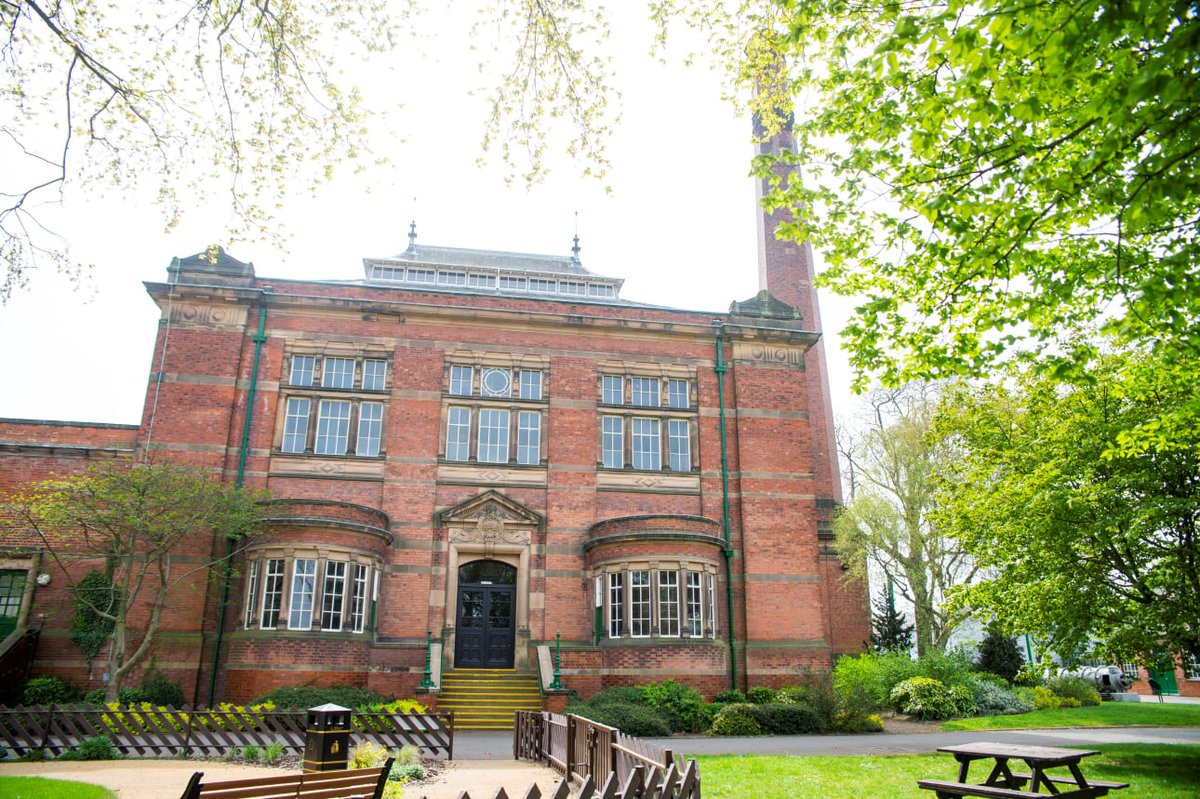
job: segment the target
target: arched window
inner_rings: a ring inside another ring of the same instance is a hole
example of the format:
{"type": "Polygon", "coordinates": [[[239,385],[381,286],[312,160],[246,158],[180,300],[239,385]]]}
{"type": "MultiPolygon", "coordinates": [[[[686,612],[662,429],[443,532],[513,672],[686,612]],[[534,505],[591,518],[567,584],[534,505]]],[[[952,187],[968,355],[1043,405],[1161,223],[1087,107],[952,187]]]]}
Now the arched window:
{"type": "Polygon", "coordinates": [[[517,578],[517,568],[509,564],[493,560],[475,560],[459,567],[459,584],[478,584],[515,585],[517,578]]]}

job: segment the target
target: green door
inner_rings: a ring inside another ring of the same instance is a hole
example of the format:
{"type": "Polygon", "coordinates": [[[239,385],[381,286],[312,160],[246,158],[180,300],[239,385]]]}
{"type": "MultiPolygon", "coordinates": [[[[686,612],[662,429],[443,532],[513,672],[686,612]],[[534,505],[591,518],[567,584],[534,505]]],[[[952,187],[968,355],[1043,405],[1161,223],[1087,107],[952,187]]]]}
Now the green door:
{"type": "Polygon", "coordinates": [[[0,641],[7,637],[16,627],[22,603],[27,572],[23,570],[0,570],[0,641]]]}
{"type": "Polygon", "coordinates": [[[1161,687],[1161,693],[1165,695],[1178,695],[1179,691],[1175,673],[1175,665],[1171,656],[1163,656],[1154,667],[1148,669],[1149,676],[1157,681],[1161,687]]]}

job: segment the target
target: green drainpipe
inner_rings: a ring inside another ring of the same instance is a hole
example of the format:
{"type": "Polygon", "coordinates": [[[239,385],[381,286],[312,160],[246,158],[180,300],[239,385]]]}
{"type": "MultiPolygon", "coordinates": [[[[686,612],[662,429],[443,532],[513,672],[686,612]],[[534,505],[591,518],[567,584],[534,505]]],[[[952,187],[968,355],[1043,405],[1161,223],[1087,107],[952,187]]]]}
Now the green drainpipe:
{"type": "Polygon", "coordinates": [[[731,544],[731,532],[729,490],[729,480],[726,433],[726,420],[724,390],[724,376],[727,370],[723,357],[722,339],[723,331],[723,323],[717,328],[716,349],[716,363],[713,369],[717,376],[721,449],[721,465],[724,539],[725,543],[725,566],[727,589],[727,605],[729,625],[730,667],[730,689],[737,689],[736,642],[734,624],[734,612],[731,561],[735,554],[731,544]]]}
{"type": "MultiPolygon", "coordinates": [[[[253,406],[256,392],[259,364],[262,346],[265,341],[265,326],[267,310],[264,298],[260,309],[258,330],[253,339],[255,345],[250,383],[248,393],[243,431],[235,488],[239,489],[243,486],[246,463],[248,454],[253,406]]],[[[223,638],[223,630],[226,606],[228,602],[231,582],[232,558],[236,543],[236,537],[227,534],[225,564],[222,576],[221,600],[219,605],[215,639],[208,693],[209,707],[213,706],[220,650],[223,638]]]]}

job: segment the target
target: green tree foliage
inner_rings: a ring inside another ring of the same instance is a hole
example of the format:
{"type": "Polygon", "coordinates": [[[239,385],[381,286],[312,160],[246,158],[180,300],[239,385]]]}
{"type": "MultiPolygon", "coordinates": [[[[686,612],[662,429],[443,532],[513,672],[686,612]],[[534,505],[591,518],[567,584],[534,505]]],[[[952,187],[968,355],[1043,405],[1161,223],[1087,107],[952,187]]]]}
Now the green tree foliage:
{"type": "Polygon", "coordinates": [[[851,499],[834,520],[837,550],[850,579],[866,579],[872,564],[893,582],[896,590],[913,608],[918,656],[943,650],[954,627],[963,620],[962,613],[946,607],[944,600],[948,588],[970,579],[975,568],[956,542],[931,522],[930,515],[936,505],[934,476],[955,456],[951,447],[932,430],[937,399],[934,387],[924,384],[911,384],[901,389],[875,392],[869,397],[870,413],[859,440],[838,443],[850,471],[851,499]]]}
{"type": "MultiPolygon", "coordinates": [[[[873,373],[886,384],[986,373],[1016,352],[1038,358],[1059,376],[1069,376],[1097,353],[1077,349],[1066,359],[1064,343],[1083,330],[1102,325],[1123,341],[1155,347],[1160,363],[1194,359],[1200,350],[1200,236],[1200,112],[1200,15],[1195,4],[1161,0],[1116,3],[1103,0],[934,0],[927,2],[737,0],[716,4],[663,0],[653,4],[664,31],[678,19],[705,33],[716,55],[758,112],[795,106],[795,151],[784,157],[799,166],[804,179],[779,185],[767,203],[789,208],[795,217],[782,233],[811,242],[827,264],[822,285],[863,300],[843,333],[862,385],[873,373]]],[[[1195,426],[1200,407],[1190,404],[1135,423],[1123,446],[1155,445],[1195,426]]],[[[760,174],[771,175],[770,157],[758,160],[760,174]]]]}
{"type": "Polygon", "coordinates": [[[960,470],[941,487],[936,522],[974,555],[987,578],[961,589],[956,602],[1000,621],[1008,632],[1019,628],[1039,635],[1056,651],[1082,651],[1094,642],[1105,655],[1126,661],[1162,647],[1200,654],[1195,608],[1200,607],[1200,435],[1173,438],[1169,443],[1133,453],[1117,445],[1121,436],[1140,422],[1198,400],[1200,385],[1152,377],[1194,371],[1196,363],[1160,362],[1156,348],[1103,354],[1078,381],[1065,384],[1042,372],[1025,372],[1000,383],[961,388],[945,397],[942,432],[956,437],[966,451],[960,470]]]}
{"type": "MultiPolygon", "coordinates": [[[[368,156],[368,127],[375,123],[346,74],[369,54],[392,50],[401,34],[422,31],[415,0],[362,0],[136,3],[126,0],[0,0],[0,98],[8,112],[0,121],[0,303],[25,282],[31,269],[52,266],[76,276],[84,266],[72,260],[66,239],[52,229],[43,209],[79,186],[96,186],[129,195],[155,198],[169,228],[195,203],[225,203],[231,220],[226,238],[250,234],[278,235],[273,214],[286,195],[312,191],[342,165],[368,156]]],[[[604,12],[581,0],[496,0],[476,6],[461,30],[474,36],[491,91],[483,147],[498,150],[510,170],[531,183],[543,175],[546,149],[553,144],[582,160],[584,173],[604,174],[606,139],[618,115],[607,60],[601,53],[609,28],[604,12]]]]}
{"type": "Polygon", "coordinates": [[[897,610],[893,593],[890,589],[881,593],[872,603],[873,609],[871,620],[872,629],[870,643],[872,650],[878,653],[894,650],[907,653],[913,646],[914,626],[908,623],[906,617],[897,610]]]}
{"type": "Polygon", "coordinates": [[[0,497],[0,515],[35,535],[68,584],[76,607],[84,607],[111,629],[111,643],[106,652],[106,700],[116,700],[125,677],[150,653],[158,636],[164,610],[170,605],[199,599],[186,589],[203,586],[211,568],[227,555],[223,540],[214,545],[214,537],[242,540],[257,530],[262,520],[259,503],[263,495],[219,483],[197,469],[173,464],[106,463],[94,466],[77,476],[40,482],[21,492],[0,497]],[[104,567],[100,582],[91,576],[97,563],[104,567]]]}

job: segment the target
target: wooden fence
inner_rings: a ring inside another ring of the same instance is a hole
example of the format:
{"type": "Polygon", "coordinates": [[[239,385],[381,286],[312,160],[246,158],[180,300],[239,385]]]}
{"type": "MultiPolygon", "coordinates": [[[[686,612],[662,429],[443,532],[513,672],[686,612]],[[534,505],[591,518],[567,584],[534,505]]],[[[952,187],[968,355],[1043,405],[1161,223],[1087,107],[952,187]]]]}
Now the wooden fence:
{"type": "MultiPolygon", "coordinates": [[[[219,758],[232,750],[251,745],[261,748],[279,742],[287,752],[304,752],[306,733],[306,711],[207,710],[125,707],[116,710],[88,705],[53,705],[46,707],[0,707],[0,744],[18,757],[36,749],[53,756],[76,748],[81,741],[100,736],[108,737],[122,754],[136,756],[200,755],[219,758]]],[[[352,715],[351,743],[368,740],[389,748],[412,744],[433,755],[444,753],[449,760],[453,757],[453,714],[397,714],[355,711],[352,715]]]]}
{"type": "Polygon", "coordinates": [[[673,752],[580,716],[518,710],[514,720],[514,758],[541,761],[563,774],[568,782],[581,784],[579,799],[591,799],[593,792],[604,799],[635,799],[642,796],[664,799],[701,799],[698,768],[694,759],[684,764],[673,752]]]}

